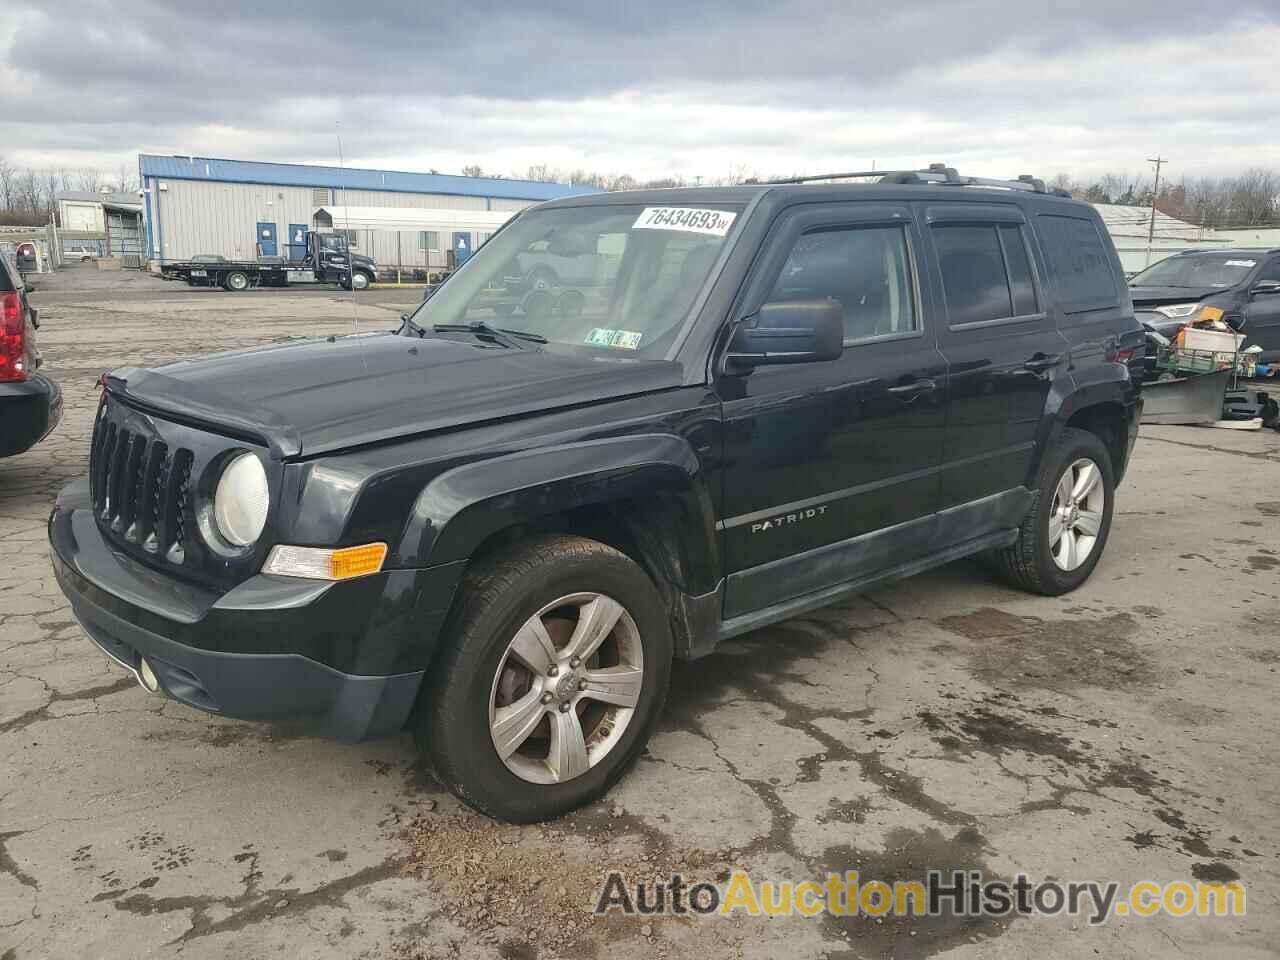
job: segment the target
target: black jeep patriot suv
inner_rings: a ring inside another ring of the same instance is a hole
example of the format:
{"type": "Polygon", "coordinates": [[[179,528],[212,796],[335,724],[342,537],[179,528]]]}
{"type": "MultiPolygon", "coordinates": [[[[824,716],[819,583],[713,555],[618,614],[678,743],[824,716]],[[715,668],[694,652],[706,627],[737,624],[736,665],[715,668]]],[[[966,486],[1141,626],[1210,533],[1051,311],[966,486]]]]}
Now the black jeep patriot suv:
{"type": "Polygon", "coordinates": [[[642,750],[664,702],[672,659],[704,657],[722,641],[890,579],[982,552],[1016,585],[1048,595],[1071,591],[1089,577],[1105,547],[1118,483],[1136,436],[1143,341],[1114,249],[1096,212],[1033,181],[979,181],[937,167],[865,183],[798,183],[606,194],[555,201],[520,212],[393,332],[274,346],[149,369],[118,369],[105,378],[87,477],[62,491],[48,525],[56,574],[87,634],[149,688],[205,710],[242,718],[303,718],[347,740],[395,731],[410,722],[441,781],[480,811],[516,822],[553,817],[602,794],[642,750]],[[587,262],[534,290],[510,266],[528,251],[587,262]]]}

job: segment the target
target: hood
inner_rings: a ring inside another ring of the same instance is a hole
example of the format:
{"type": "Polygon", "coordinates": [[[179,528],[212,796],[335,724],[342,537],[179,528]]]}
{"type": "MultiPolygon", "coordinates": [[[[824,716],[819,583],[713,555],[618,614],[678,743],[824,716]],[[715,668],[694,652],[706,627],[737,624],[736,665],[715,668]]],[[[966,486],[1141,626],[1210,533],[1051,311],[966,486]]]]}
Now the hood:
{"type": "Polygon", "coordinates": [[[1226,292],[1228,288],[1220,287],[1204,287],[1198,288],[1138,285],[1129,287],[1132,300],[1135,306],[1156,306],[1170,304],[1195,302],[1212,295],[1226,292]]]}
{"type": "Polygon", "coordinates": [[[459,339],[403,337],[389,332],[254,348],[149,369],[125,368],[110,373],[107,389],[150,411],[192,421],[221,432],[261,440],[283,457],[309,456],[383,440],[681,386],[681,367],[675,362],[599,358],[496,346],[460,334],[459,339]]]}

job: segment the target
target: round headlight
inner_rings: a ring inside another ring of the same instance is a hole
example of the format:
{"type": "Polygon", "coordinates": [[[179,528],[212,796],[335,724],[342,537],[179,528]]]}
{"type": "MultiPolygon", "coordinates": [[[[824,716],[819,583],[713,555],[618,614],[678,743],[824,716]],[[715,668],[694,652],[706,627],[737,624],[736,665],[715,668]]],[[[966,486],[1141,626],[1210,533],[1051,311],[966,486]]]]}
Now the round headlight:
{"type": "Polygon", "coordinates": [[[243,453],[231,460],[224,469],[218,481],[214,498],[214,518],[218,532],[231,544],[242,547],[250,545],[256,541],[265,527],[269,505],[269,491],[265,470],[257,457],[249,453],[243,453]]]}

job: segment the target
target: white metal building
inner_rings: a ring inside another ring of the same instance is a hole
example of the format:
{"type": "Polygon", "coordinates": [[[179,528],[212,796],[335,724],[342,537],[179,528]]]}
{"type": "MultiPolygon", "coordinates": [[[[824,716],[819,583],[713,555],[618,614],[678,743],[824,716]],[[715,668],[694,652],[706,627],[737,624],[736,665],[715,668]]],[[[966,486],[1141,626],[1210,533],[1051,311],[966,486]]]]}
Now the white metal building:
{"type": "Polygon", "coordinates": [[[138,158],[146,224],[145,247],[152,265],[208,253],[245,261],[267,256],[301,260],[309,230],[342,230],[352,211],[362,211],[359,227],[352,220],[349,238],[355,251],[374,258],[380,268],[436,268],[445,266],[451,250],[462,260],[511,214],[536,202],[596,191],[592,188],[531,181],[144,154],[138,158]],[[368,216],[369,208],[430,211],[437,229],[406,227],[413,219],[383,225],[368,216]],[[443,220],[436,214],[457,211],[457,221],[443,220]],[[481,225],[473,213],[486,214],[481,225]]]}
{"type": "Polygon", "coordinates": [[[1150,240],[1152,209],[1148,206],[1105,204],[1092,204],[1101,216],[1116,247],[1124,269],[1128,272],[1140,271],[1151,264],[1183,250],[1224,246],[1229,242],[1212,231],[1156,211],[1154,235],[1150,240]]]}
{"type": "Polygon", "coordinates": [[[99,192],[67,191],[59,192],[55,198],[58,210],[58,224],[66,237],[75,237],[77,248],[83,248],[92,240],[94,252],[101,256],[119,257],[126,267],[140,267],[143,252],[142,229],[142,201],[138,193],[122,193],[105,190],[99,192]]]}
{"type": "Polygon", "coordinates": [[[1241,247],[1280,248],[1280,227],[1255,226],[1221,229],[1213,231],[1212,236],[1217,241],[1226,243],[1231,246],[1241,247]]]}

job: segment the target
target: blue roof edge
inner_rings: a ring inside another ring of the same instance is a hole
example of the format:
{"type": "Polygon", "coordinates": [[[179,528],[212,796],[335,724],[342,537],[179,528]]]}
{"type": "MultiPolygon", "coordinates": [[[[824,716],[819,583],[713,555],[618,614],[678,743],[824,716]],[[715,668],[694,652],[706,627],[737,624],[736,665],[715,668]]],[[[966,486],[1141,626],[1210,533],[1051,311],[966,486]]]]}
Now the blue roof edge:
{"type": "Polygon", "coordinates": [[[139,167],[142,176],[188,180],[338,189],[344,188],[377,191],[485,197],[537,201],[600,192],[598,188],[547,182],[356,168],[235,160],[189,156],[139,154],[139,167]]]}

